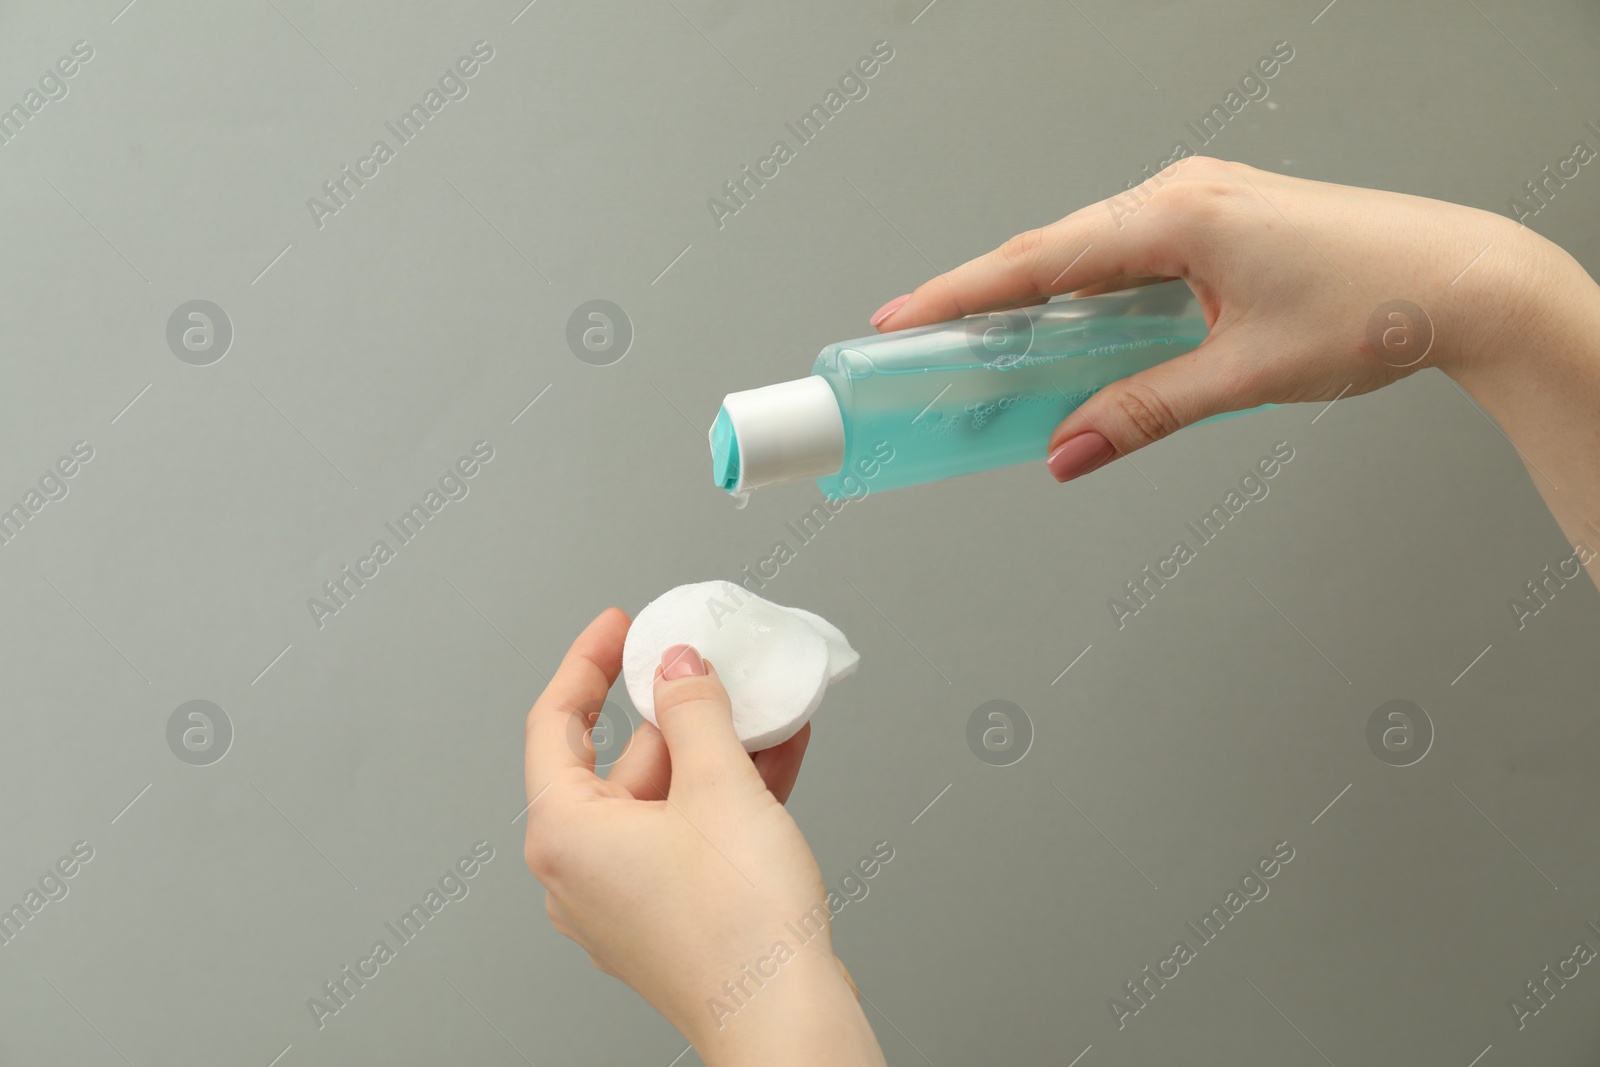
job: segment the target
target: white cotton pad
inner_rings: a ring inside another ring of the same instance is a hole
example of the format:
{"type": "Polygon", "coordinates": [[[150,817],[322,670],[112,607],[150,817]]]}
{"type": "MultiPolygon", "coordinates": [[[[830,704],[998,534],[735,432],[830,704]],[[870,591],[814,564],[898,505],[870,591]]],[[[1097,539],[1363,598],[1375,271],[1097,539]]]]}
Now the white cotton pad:
{"type": "Polygon", "coordinates": [[[839,629],[813,613],[772,603],[731,582],[718,580],[678,586],[652,601],[637,614],[627,635],[623,656],[623,675],[631,700],[644,718],[655,724],[654,690],[655,672],[667,647],[689,644],[712,663],[730,698],[735,729],[747,752],[771,748],[796,734],[816,710],[828,685],[854,672],[860,657],[839,629]]]}
{"type": "Polygon", "coordinates": [[[820,616],[800,608],[789,607],[784,609],[809,622],[826,639],[829,650],[829,685],[853,674],[859,664],[860,656],[850,645],[844,634],[835,626],[820,616]]]}

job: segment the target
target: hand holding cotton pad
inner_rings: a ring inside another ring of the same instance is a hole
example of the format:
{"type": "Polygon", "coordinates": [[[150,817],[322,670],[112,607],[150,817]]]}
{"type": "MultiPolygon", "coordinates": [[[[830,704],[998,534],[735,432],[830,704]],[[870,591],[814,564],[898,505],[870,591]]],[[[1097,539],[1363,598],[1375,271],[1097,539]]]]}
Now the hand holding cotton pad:
{"type": "Polygon", "coordinates": [[[687,643],[712,662],[730,698],[736,732],[747,751],[754,752],[775,746],[795,735],[818,708],[827,687],[855,671],[860,658],[839,629],[812,612],[772,603],[731,582],[721,580],[681,585],[657,597],[638,613],[625,639],[622,670],[631,700],[644,718],[655,724],[654,691],[655,669],[667,647],[687,643]]]}

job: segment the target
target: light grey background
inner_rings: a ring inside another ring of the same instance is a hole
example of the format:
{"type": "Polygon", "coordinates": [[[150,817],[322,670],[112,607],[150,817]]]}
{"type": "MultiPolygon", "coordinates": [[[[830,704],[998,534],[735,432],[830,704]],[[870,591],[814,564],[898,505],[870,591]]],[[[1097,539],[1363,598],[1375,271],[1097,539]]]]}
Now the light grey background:
{"type": "MultiPolygon", "coordinates": [[[[683,1039],[550,927],[522,858],[522,717],[572,637],[598,611],[755,564],[818,497],[809,484],[762,492],[741,512],[709,485],[704,431],[723,393],[801,374],[822,344],[861,334],[877,304],[1015,233],[1117,191],[1158,160],[1280,40],[1296,57],[1205,150],[1294,175],[1408,191],[1497,210],[1600,121],[1599,18],[1588,2],[980,3],[964,0],[739,5],[721,0],[502,0],[444,4],[77,0],[6,7],[0,18],[0,102],[10,104],[79,39],[95,55],[0,153],[1,502],[9,508],[79,439],[95,456],[0,554],[4,743],[0,748],[0,905],[11,907],[80,839],[95,855],[0,953],[0,1063],[274,1063],[671,1064],[683,1039]],[[480,439],[494,461],[320,631],[305,604],[480,439]],[[881,39],[895,57],[796,159],[720,230],[705,205],[881,39]],[[306,1004],[480,839],[495,859],[320,1031],[306,1004]],[[493,61],[321,229],[305,205],[481,39],[493,61]],[[593,298],[622,306],[637,333],[625,359],[596,368],[567,349],[568,315],[593,298]],[[168,717],[194,698],[221,705],[236,734],[221,762],[192,767],[167,748],[168,717]],[[195,298],[218,303],[235,330],[225,358],[196,368],[168,350],[167,317],[195,298]]],[[[1520,1032],[1506,1002],[1600,923],[1596,591],[1575,581],[1520,631],[1507,601],[1570,551],[1508,442],[1454,386],[1431,370],[1372,397],[1284,409],[1193,430],[1067,488],[1033,465],[852,503],[765,591],[835,620],[863,653],[861,672],[828,697],[791,805],[832,885],[880,839],[896,856],[837,919],[836,937],[892,1064],[1589,1064],[1600,1047],[1600,973],[1590,966],[1520,1032]],[[1121,631],[1105,604],[1279,440],[1296,456],[1226,532],[1121,631]],[[1122,1031],[1107,1005],[1280,840],[1294,861],[1122,1031]],[[1395,697],[1425,707],[1437,736],[1421,763],[1396,769],[1367,749],[1367,717],[1395,697]],[[1037,734],[1022,762],[995,769],[967,749],[968,716],[993,698],[1024,707],[1037,734]]],[[[1600,267],[1600,176],[1588,166],[1532,224],[1600,267]]]]}

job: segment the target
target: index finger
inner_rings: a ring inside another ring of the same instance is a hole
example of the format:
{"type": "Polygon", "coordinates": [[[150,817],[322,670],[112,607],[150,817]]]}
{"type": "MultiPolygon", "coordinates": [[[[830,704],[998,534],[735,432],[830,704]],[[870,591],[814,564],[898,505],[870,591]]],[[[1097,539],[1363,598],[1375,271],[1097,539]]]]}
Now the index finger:
{"type": "Polygon", "coordinates": [[[555,674],[528,714],[526,732],[525,776],[530,806],[563,772],[579,771],[594,776],[594,755],[591,747],[572,743],[590,728],[620,670],[624,640],[631,621],[623,610],[613,607],[602,613],[587,626],[570,647],[555,674]]]}
{"type": "MultiPolygon", "coordinates": [[[[877,324],[880,330],[899,330],[981,313],[1041,303],[1053,296],[1084,289],[1100,282],[1128,276],[1182,276],[1181,267],[1153,218],[1129,225],[1128,218],[1144,203],[1124,193],[1080,209],[1048,225],[1015,235],[997,248],[931,279],[914,290],[904,304],[877,324]]],[[[1171,181],[1173,166],[1145,184],[1171,181]]]]}

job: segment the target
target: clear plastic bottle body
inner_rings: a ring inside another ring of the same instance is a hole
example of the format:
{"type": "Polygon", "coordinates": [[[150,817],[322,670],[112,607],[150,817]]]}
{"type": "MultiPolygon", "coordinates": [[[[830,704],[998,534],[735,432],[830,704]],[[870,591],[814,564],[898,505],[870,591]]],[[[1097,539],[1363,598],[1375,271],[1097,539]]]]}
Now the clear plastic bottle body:
{"type": "Polygon", "coordinates": [[[1198,303],[1184,281],[1173,281],[1103,295],[1056,302],[833,344],[821,350],[812,370],[833,388],[845,422],[845,460],[839,472],[816,480],[826,496],[837,499],[1025,462],[1041,462],[1050,433],[1061,420],[1103,386],[1198,347],[1208,332],[1198,303]]]}

